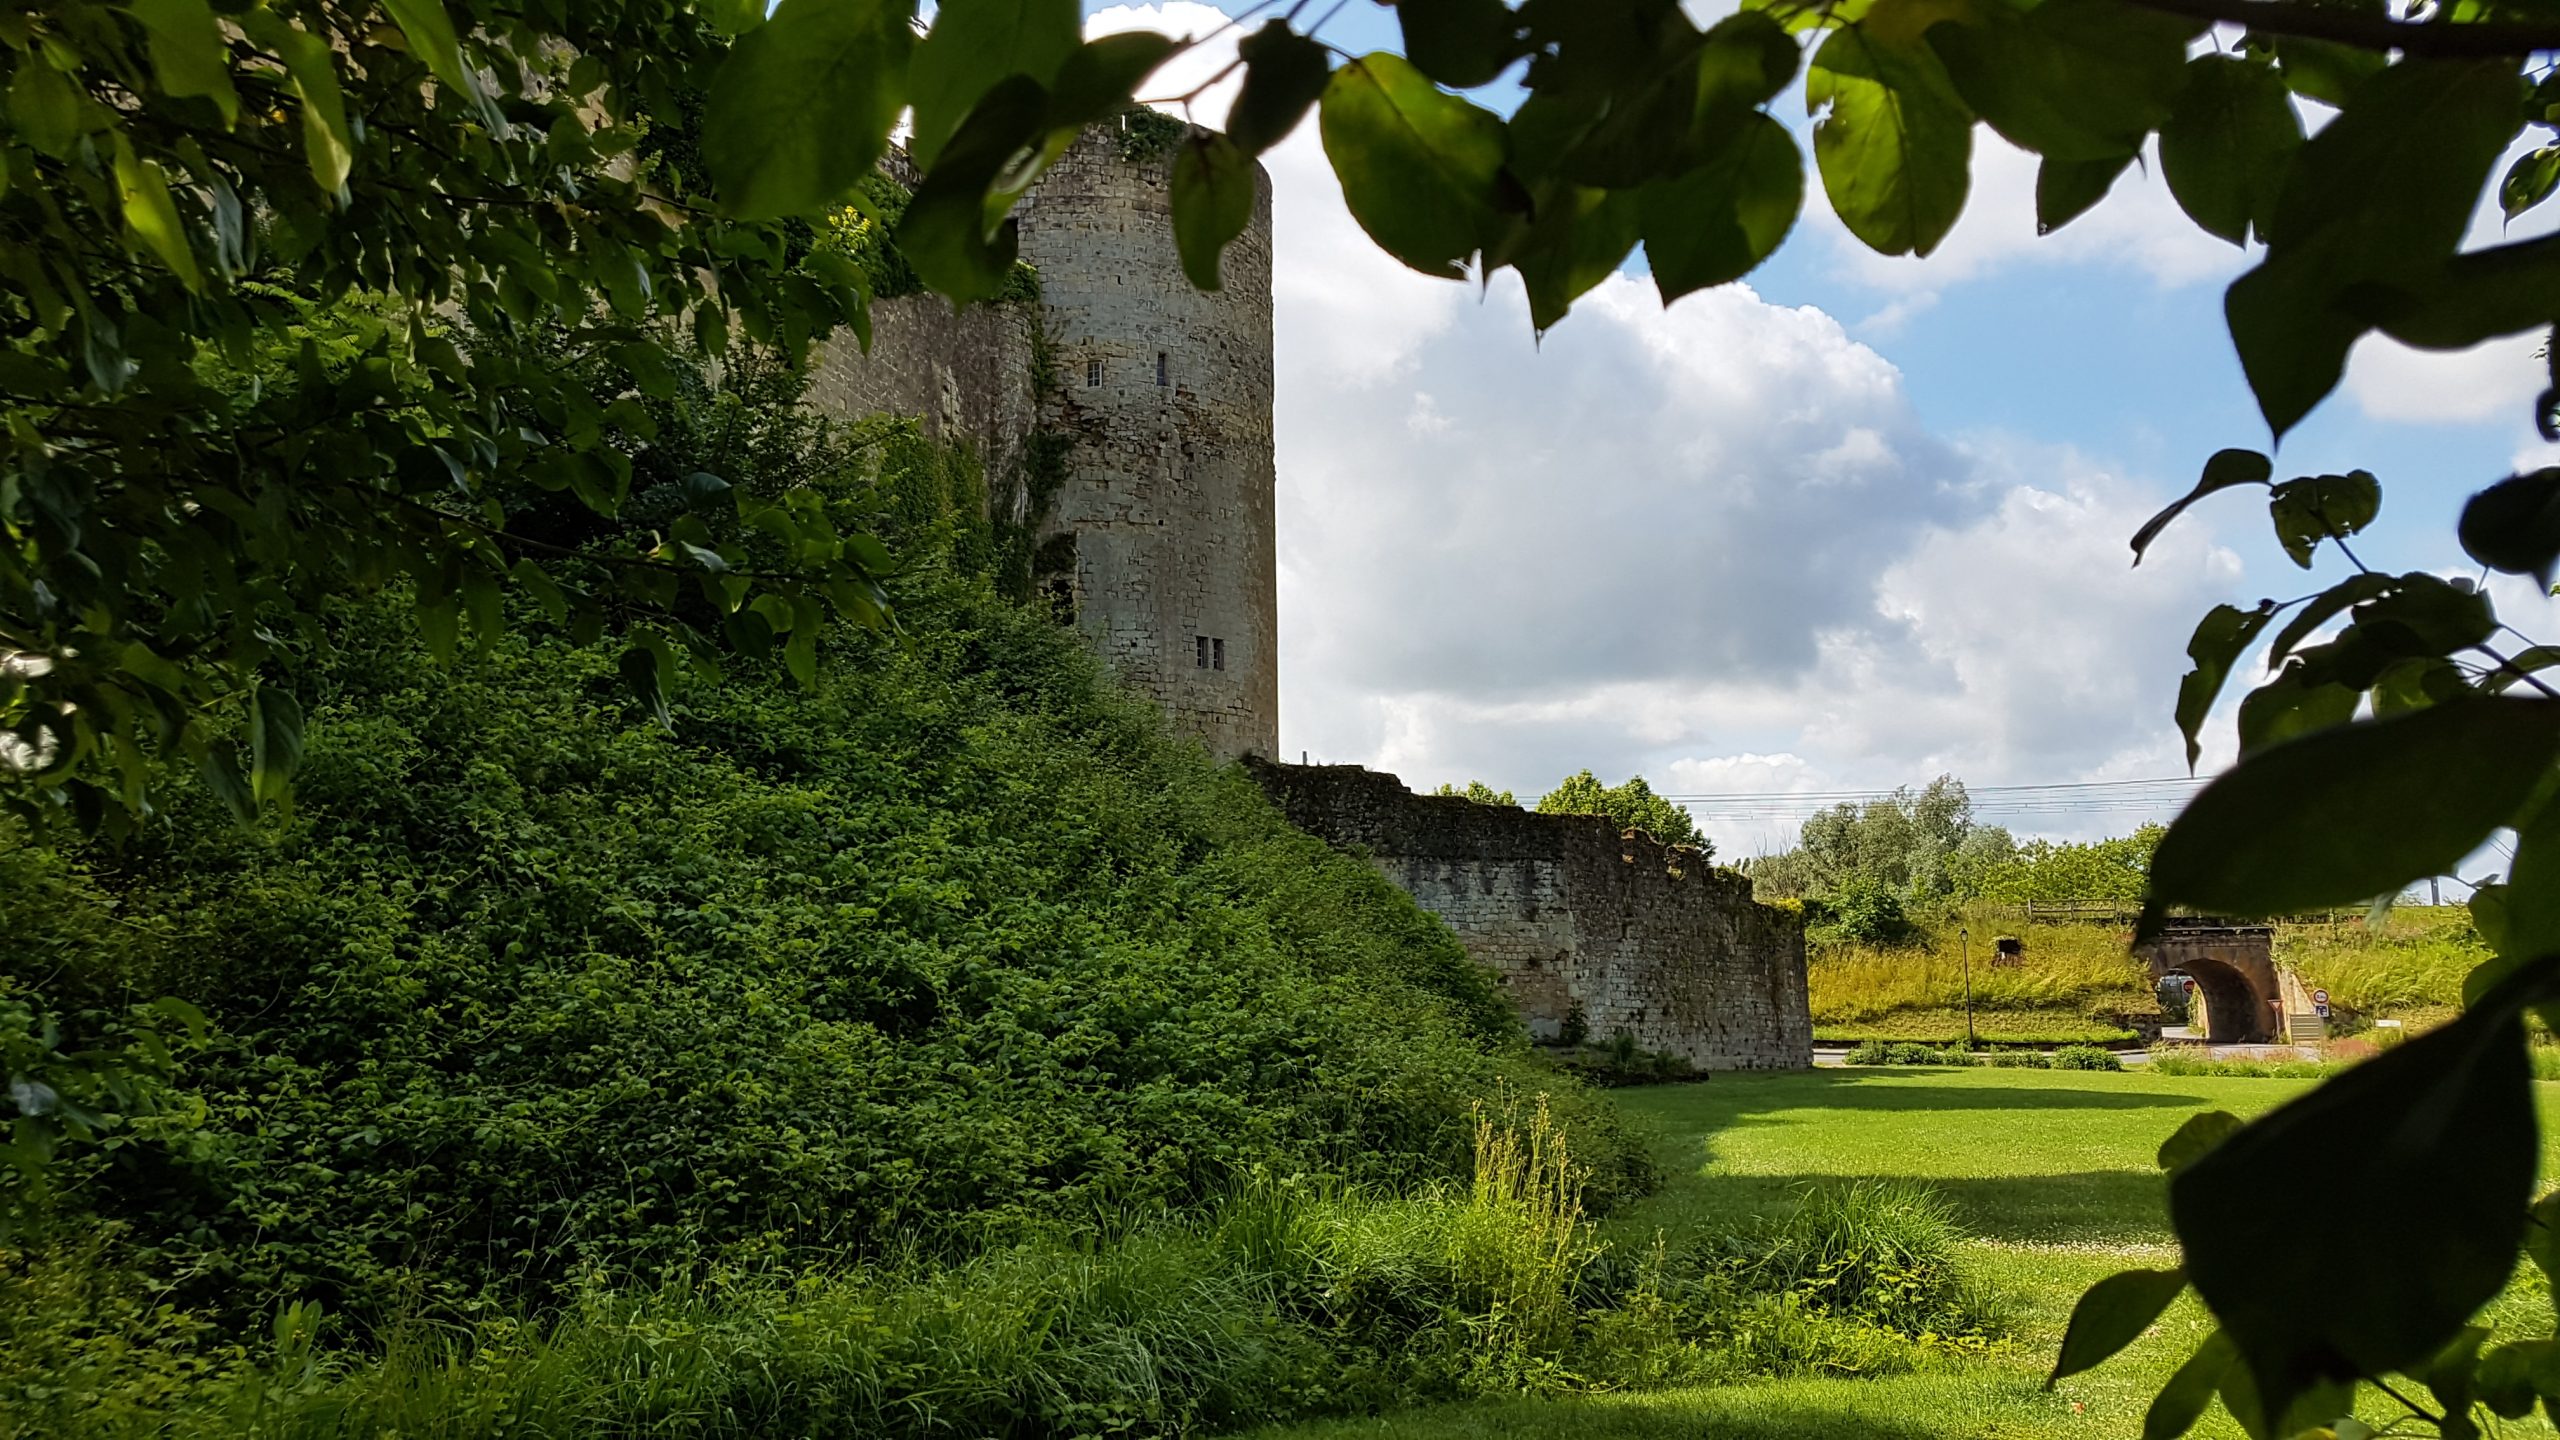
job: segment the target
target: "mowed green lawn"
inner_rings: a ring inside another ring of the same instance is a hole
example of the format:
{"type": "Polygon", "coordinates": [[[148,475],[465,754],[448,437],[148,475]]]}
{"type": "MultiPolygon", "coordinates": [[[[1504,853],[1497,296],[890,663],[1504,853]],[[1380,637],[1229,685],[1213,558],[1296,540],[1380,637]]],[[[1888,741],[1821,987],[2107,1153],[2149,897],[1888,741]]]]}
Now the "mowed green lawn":
{"type": "MultiPolygon", "coordinates": [[[[2005,1354],[1882,1379],[1805,1379],[1716,1388],[1463,1405],[1266,1432],[1265,1440],[1456,1440],[1460,1436],[1518,1440],[1961,1440],[1977,1437],[2137,1437],[2150,1396],[2209,1330],[2192,1298],[2181,1300],[2149,1335],[2107,1365],[2045,1393],[2041,1382],[2076,1297],[2091,1282],[2122,1267],[2176,1262],[2154,1152],[2188,1115],[2215,1108],[2252,1116],[2308,1089],[2313,1082],[2018,1070],[1837,1069],[1768,1076],[1721,1076],[1707,1084],[1617,1092],[1628,1109],[1657,1128],[1668,1181],[1660,1194],[1607,1222],[1616,1243],[1641,1245],[1696,1225],[1720,1230],[1789,1203],[1791,1189],[1808,1181],[1868,1175],[1924,1178],[1957,1206],[1975,1237],[1969,1257],[2019,1303],[2017,1335],[2005,1354]]],[[[2523,1277],[2500,1307],[2523,1323],[2550,1314],[2538,1278],[2523,1277]]],[[[2554,1173],[2553,1118],[2560,1110],[2560,1085],[2543,1084],[2547,1175],[2554,1173]]],[[[2241,1433],[2217,1410],[2191,1434],[2223,1440],[2241,1433]]]]}

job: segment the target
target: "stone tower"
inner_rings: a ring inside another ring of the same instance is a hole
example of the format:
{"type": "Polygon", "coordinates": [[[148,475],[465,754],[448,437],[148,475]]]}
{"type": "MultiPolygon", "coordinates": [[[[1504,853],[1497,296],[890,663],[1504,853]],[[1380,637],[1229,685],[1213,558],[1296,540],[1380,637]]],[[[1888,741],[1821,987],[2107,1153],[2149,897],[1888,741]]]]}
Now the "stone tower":
{"type": "Polygon", "coordinates": [[[1252,222],[1224,255],[1220,292],[1197,292],[1181,270],[1170,221],[1170,156],[1126,160],[1120,133],[1091,130],[1052,168],[1020,212],[1021,256],[1040,272],[1045,334],[1057,375],[1049,402],[1078,439],[1047,525],[1073,552],[1054,583],[1071,594],[1076,624],[1128,686],[1151,696],[1220,758],[1276,752],[1278,707],[1270,189],[1261,179],[1252,222]]]}
{"type": "Polygon", "coordinates": [[[1039,584],[1128,687],[1151,698],[1220,759],[1276,752],[1278,707],[1270,187],[1261,177],[1252,222],[1224,255],[1221,292],[1198,293],[1181,270],[1170,226],[1170,154],[1130,156],[1135,136],[1098,127],[1080,138],[1017,209],[1022,257],[1040,272],[1039,313],[1020,305],[975,306],[955,314],[942,299],[919,295],[874,305],[874,345],[866,357],[847,341],[831,345],[812,377],[810,403],[844,414],[915,413],[937,434],[975,445],[996,491],[1040,516],[1039,584]],[[1035,498],[1002,483],[1022,466],[1032,429],[1073,438],[1055,495],[1035,498]]]}

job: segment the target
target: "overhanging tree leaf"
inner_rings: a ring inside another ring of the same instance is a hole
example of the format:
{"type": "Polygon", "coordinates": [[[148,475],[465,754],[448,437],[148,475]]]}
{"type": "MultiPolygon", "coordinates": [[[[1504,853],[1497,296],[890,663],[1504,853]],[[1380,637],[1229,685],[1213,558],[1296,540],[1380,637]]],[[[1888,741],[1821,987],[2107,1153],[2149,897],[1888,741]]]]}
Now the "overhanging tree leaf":
{"type": "Polygon", "coordinates": [[[990,195],[1012,162],[1027,149],[1042,143],[1048,133],[1049,97],[1036,81],[1016,74],[990,88],[946,145],[933,169],[913,193],[894,233],[900,252],[932,290],[963,303],[993,298],[1002,289],[1018,250],[1018,227],[990,195]]]}
{"type": "Polygon", "coordinates": [[[2191,771],[2201,752],[2199,734],[2237,657],[2271,621],[2276,611],[2267,606],[2245,612],[2228,605],[2218,605],[2204,617],[2191,637],[2186,651],[2194,664],[2181,683],[2174,716],[2184,737],[2191,771]]]}
{"type": "Polygon", "coordinates": [[[2297,657],[2268,682],[2244,696],[2236,716],[2240,755],[2247,756],[2281,742],[2347,723],[2355,717],[2363,687],[2339,683],[2326,663],[2311,663],[2297,657]]]}
{"type": "Polygon", "coordinates": [[[2038,233],[2048,233],[2070,222],[2102,200],[2115,182],[2137,157],[2128,153],[2110,158],[2094,160],[2067,160],[2048,156],[2038,167],[2035,199],[2038,233]]]}
{"type": "Polygon", "coordinates": [[[2397,582],[2393,577],[2361,572],[2305,602],[2270,643],[2269,665],[2277,665],[2294,652],[2295,647],[2321,626],[2353,606],[2389,592],[2397,582]]]}
{"type": "Polygon", "coordinates": [[[1700,43],[1696,68],[1697,91],[1688,144],[1696,154],[1712,154],[1728,143],[1730,132],[1749,114],[1781,94],[1803,64],[1801,48],[1783,26],[1763,12],[1745,10],[1726,17],[1706,31],[1700,43]]]}
{"type": "Polygon", "coordinates": [[[209,98],[218,107],[226,127],[236,124],[240,101],[230,73],[231,56],[207,0],[130,0],[125,9],[147,28],[152,65],[162,87],[174,96],[209,98]]]}
{"type": "Polygon", "coordinates": [[[2378,515],[2381,496],[2379,484],[2369,472],[2359,470],[2347,474],[2297,478],[2272,487],[2269,511],[2278,539],[2290,557],[2302,568],[2309,569],[2318,544],[2325,539],[2341,539],[2359,533],[2378,515]]]}
{"type": "Polygon", "coordinates": [[[330,44],[267,10],[255,8],[236,17],[236,21],[256,44],[278,55],[299,104],[307,167],[323,191],[335,194],[343,189],[353,162],[353,143],[330,44]]]}
{"type": "MultiPolygon", "coordinates": [[[[2251,1124],[2172,1177],[2169,1203],[2190,1278],[2238,1347],[2267,1411],[2281,1413],[2320,1384],[2413,1367],[2435,1355],[2504,1284],[2513,1267],[2538,1160],[2538,1138],[2519,1011],[2549,992],[2553,967],[2547,964],[2518,977],[2457,1021],[2352,1069],[2251,1124]],[[2338,1204],[2268,1205],[2271,1189],[2312,1176],[2338,1204]],[[2342,1258],[2386,1256],[2396,1264],[2341,1263],[2342,1258]]],[[[2445,716],[2451,706],[2411,717],[2445,716]]]]}
{"type": "Polygon", "coordinates": [[[131,235],[175,273],[190,293],[204,290],[204,276],[192,252],[164,171],[157,162],[138,158],[121,130],[114,135],[114,170],[124,220],[131,235]]]}
{"type": "Polygon", "coordinates": [[[1643,241],[1657,287],[1665,304],[1693,291],[1741,278],[1777,249],[1801,210],[1804,189],[1803,158],[1782,123],[1754,111],[1737,124],[1726,145],[1712,160],[1683,174],[1648,184],[1637,195],[1643,241]]]}
{"type": "Polygon", "coordinates": [[[1138,85],[1186,45],[1152,31],[1127,31],[1091,39],[1071,53],[1059,66],[1055,83],[1050,89],[1050,124],[1054,127],[1085,125],[1110,117],[1128,105],[1138,85]]]}
{"type": "Polygon", "coordinates": [[[2560,702],[2500,697],[2441,705],[2384,720],[2338,726],[2248,755],[2199,794],[2175,820],[2153,856],[2147,930],[2169,904],[2233,914],[2282,914],[2362,901],[2431,875],[2442,875],[2517,811],[2520,781],[2560,760],[2560,702]]]}
{"type": "MultiPolygon", "coordinates": [[[[1885,42],[1863,21],[1834,32],[1815,53],[1806,85],[1808,112],[1822,116],[1814,130],[1814,155],[1832,205],[1852,234],[1880,253],[1926,255],[1937,247],[1961,212],[1968,191],[1973,117],[1954,90],[1935,54],[1915,44],[1885,42]]],[[[1878,0],[1871,19],[1903,0],[1878,0]]]]}
{"type": "Polygon", "coordinates": [[[1491,82],[1519,52],[1516,14],[1501,0],[1400,0],[1396,8],[1406,56],[1428,77],[1455,88],[1469,88],[1491,82]]]}
{"type": "Polygon", "coordinates": [[[2560,804],[2546,800],[2519,826],[2513,860],[2502,895],[2504,902],[2499,935],[2493,946],[2501,956],[2529,957],[2560,953],[2560,804]]]}
{"type": "Polygon", "coordinates": [[[2556,567],[2560,567],[2560,468],[2545,468],[2508,478],[2472,496],[2464,506],[2456,533],[2465,552],[2491,570],[2513,574],[2531,574],[2548,590],[2556,567]]]}
{"type": "Polygon", "coordinates": [[[441,0],[384,0],[384,6],[400,29],[412,54],[426,64],[439,83],[470,103],[493,128],[503,126],[503,119],[481,90],[463,55],[455,27],[441,0]]]}
{"type": "Polygon", "coordinates": [[[2349,346],[2382,319],[2369,290],[2421,282],[2444,264],[2459,242],[2490,169],[2520,124],[2519,90],[2511,62],[2413,59],[2390,67],[2357,86],[2346,110],[2303,145],[2289,166],[2264,230],[2270,249],[2262,266],[2237,280],[2226,297],[2226,314],[2248,378],[2272,429],[2281,436],[2335,386],[2349,346]]]}
{"type": "Polygon", "coordinates": [[[672,715],[664,687],[665,674],[662,664],[663,642],[657,646],[636,643],[625,651],[617,664],[626,686],[664,732],[673,733],[672,715]]]}
{"type": "Polygon", "coordinates": [[[2137,1339],[2186,1288],[2186,1278],[2182,1270],[2132,1269],[2102,1279],[2084,1292],[2074,1309],[2053,1368],[2046,1387],[2063,1378],[2095,1367],[2137,1339]]]}
{"type": "Polygon", "coordinates": [[[289,790],[291,777],[299,767],[304,747],[304,717],[300,705],[288,691],[272,686],[261,686],[254,694],[249,711],[250,785],[253,798],[260,804],[273,804],[283,799],[289,790]]]}
{"type": "Polygon", "coordinates": [[[1563,186],[1548,202],[1515,251],[1506,257],[1524,279],[1534,329],[1541,333],[1565,316],[1573,300],[1619,269],[1641,236],[1638,193],[1563,186]]]}
{"type": "Polygon", "coordinates": [[[2507,219],[2511,220],[2543,202],[2560,183],[2560,146],[2543,146],[2520,157],[2511,165],[2501,183],[2499,192],[2502,211],[2507,219]]]}
{"type": "Polygon", "coordinates": [[[914,49],[907,81],[912,113],[908,152],[920,168],[930,171],[942,147],[988,89],[1009,76],[1024,75],[1046,87],[1081,40],[1081,13],[1074,0],[945,0],[937,9],[932,27],[914,49]]]}
{"type": "Polygon", "coordinates": [[[1319,42],[1291,30],[1285,22],[1274,19],[1239,43],[1238,56],[1247,69],[1228,119],[1227,136],[1237,150],[1249,158],[1267,151],[1294,129],[1327,88],[1331,70],[1327,52],[1319,42]]]}
{"type": "Polygon", "coordinates": [[[2052,159],[2095,162],[2135,154],[2150,131],[2167,119],[2180,83],[2186,43],[2201,27],[2197,22],[2116,0],[2046,0],[2023,13],[2000,2],[1957,7],[1954,18],[1928,28],[1927,38],[1965,104],[2011,142],[2052,159]]]}
{"type": "Polygon", "coordinates": [[[885,151],[891,127],[905,106],[909,54],[913,43],[906,6],[891,0],[783,0],[767,20],[739,38],[714,75],[705,102],[701,141],[702,161],[728,213],[749,220],[816,214],[837,205],[873,169],[885,151]]]}
{"type": "Polygon", "coordinates": [[[1242,233],[1251,220],[1257,194],[1256,164],[1223,136],[1203,132],[1192,135],[1180,148],[1172,173],[1170,195],[1175,243],[1187,277],[1195,287],[1207,292],[1221,289],[1220,257],[1226,246],[1242,233]]]}
{"type": "Polygon", "coordinates": [[[2162,173],[2174,198],[2199,227],[2236,245],[2244,244],[2253,225],[2264,230],[2287,166],[2302,144],[2302,128],[2282,78],[2269,65],[2238,56],[2210,53],[2187,63],[2185,82],[2158,136],[2162,173]]]}
{"type": "Polygon", "coordinates": [[[2216,1328],[2171,1377],[2147,1409],[2142,1434],[2143,1440],[2174,1440],[2192,1428],[2210,1406],[2226,1372],[2238,1359],[2238,1349],[2224,1332],[2216,1328]]]}
{"type": "Polygon", "coordinates": [[[2188,1166],[2244,1126],[2240,1118],[2226,1111],[2208,1111],[2191,1116],[2160,1146],[2156,1154],[2156,1162],[2160,1169],[2173,1172],[2188,1166]]]}
{"type": "Polygon", "coordinates": [[[1337,68],[1320,101],[1321,139],[1353,216],[1378,245],[1412,268],[1446,278],[1460,278],[1463,262],[1485,247],[1506,225],[1501,209],[1504,140],[1502,120],[1490,112],[1442,91],[1403,57],[1379,52],[1337,68]]]}
{"type": "Polygon", "coordinates": [[[2155,515],[2131,539],[2135,566],[2139,565],[2148,547],[2167,526],[2199,499],[2223,489],[2245,484],[2265,484],[2272,478],[2272,464],[2267,456],[2251,450],[2227,448],[2217,452],[2207,460],[2198,483],[2190,492],[2155,515]]]}

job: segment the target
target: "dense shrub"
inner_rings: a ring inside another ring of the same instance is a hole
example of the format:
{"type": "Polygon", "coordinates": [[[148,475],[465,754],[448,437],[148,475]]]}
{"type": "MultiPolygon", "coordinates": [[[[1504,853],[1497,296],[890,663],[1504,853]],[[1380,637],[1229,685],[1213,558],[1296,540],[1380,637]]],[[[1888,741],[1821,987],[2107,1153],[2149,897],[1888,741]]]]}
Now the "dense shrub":
{"type": "Polygon", "coordinates": [[[1863,1179],[1805,1186],[1795,1208],[1742,1239],[1747,1272],[1761,1288],[1798,1297],[1820,1309],[1910,1335],[1988,1333],[2001,1325],[2000,1309],[1993,1295],[1966,1273],[1956,1253],[1964,1235],[1949,1201],[1923,1184],[1899,1180],[1863,1179]]]}
{"type": "Polygon", "coordinates": [[[1859,944],[1897,949],[1924,942],[1928,935],[1906,915],[1900,895],[1886,885],[1866,878],[1851,878],[1822,900],[1805,900],[1808,942],[1818,945],[1859,944]]]}
{"type": "Polygon", "coordinates": [[[1331,1182],[1257,1175],[1212,1208],[1104,1240],[1043,1230],[952,1265],[913,1261],[784,1276],[766,1270],[638,1290],[586,1286],[547,1321],[489,1317],[467,1325],[396,1327],[372,1356],[312,1345],[327,1321],[308,1305],[286,1312],[273,1342],[127,1353],[85,1338],[64,1318],[97,1310],[63,1292],[115,1281],[69,1249],[53,1273],[0,1272],[0,1435],[310,1439],[430,1434],[468,1440],[506,1435],[1173,1435],[1473,1394],[1818,1373],[1889,1374],[1997,1334],[2001,1310],[1957,1262],[1953,1223],[1927,1192],[1869,1183],[1812,1190],[1760,1231],[1671,1255],[1661,1243],[1624,1265],[1583,1222],[1568,1140],[1529,1105],[1479,1116],[1472,1182],[1398,1198],[1331,1182]]]}
{"type": "Polygon", "coordinates": [[[1982,1052],[1976,1057],[1979,1064],[1994,1068],[2048,1068],[2048,1059],[2042,1052],[2023,1049],[1995,1049],[1982,1052]]]}
{"type": "Polygon", "coordinates": [[[1946,1066],[1962,1067],[1975,1064],[1974,1056],[1956,1046],[1942,1049],[1909,1042],[1892,1042],[1871,1039],[1860,1043],[1847,1052],[1843,1062],[1849,1065],[1946,1066]]]}
{"type": "Polygon", "coordinates": [[[2051,1068],[2059,1070],[2102,1071],[2119,1071],[2124,1068],[2120,1059],[2114,1052],[2099,1047],[2082,1045],[2060,1047],[2052,1053],[2048,1062],[2051,1068]]]}
{"type": "Polygon", "coordinates": [[[1399,1187],[1466,1173],[1471,1102],[1508,1079],[1554,1091],[1603,1203],[1645,1183],[1645,1160],[1602,1103],[1532,1061],[1500,990],[1440,923],[1370,868],[1288,828],[1246,777],[1169,734],[1153,707],[1123,695],[1068,632],[995,596],[977,467],[894,421],[838,433],[788,415],[787,375],[754,397],[689,389],[663,408],[625,519],[642,524],[684,466],[718,462],[739,487],[810,491],[896,542],[909,559],[895,633],[834,632],[812,689],[760,657],[675,685],[670,730],[632,703],[615,643],[579,643],[528,613],[490,648],[434,664],[395,608],[353,609],[289,677],[312,717],[294,808],[245,830],[184,785],[160,825],[121,852],[38,856],[41,884],[0,886],[0,975],[20,977],[22,1009],[69,1026],[63,1049],[115,1038],[102,1021],[160,993],[198,1000],[220,1033],[184,1074],[188,1134],[65,1155],[64,1233],[99,1224],[178,1301],[259,1317],[300,1296],[372,1322],[544,1306],[600,1283],[653,1289],[724,1268],[974,1251],[1056,1222],[1113,1225],[1207,1202],[1256,1168],[1399,1187]]]}

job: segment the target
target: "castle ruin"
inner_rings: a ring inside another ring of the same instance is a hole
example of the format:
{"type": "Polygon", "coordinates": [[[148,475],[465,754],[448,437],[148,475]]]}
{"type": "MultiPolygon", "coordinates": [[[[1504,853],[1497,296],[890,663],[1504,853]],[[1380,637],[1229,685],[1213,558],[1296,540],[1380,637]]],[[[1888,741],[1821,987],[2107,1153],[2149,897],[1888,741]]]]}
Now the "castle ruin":
{"type": "Polygon", "coordinates": [[[1202,294],[1186,281],[1171,236],[1170,157],[1099,128],[1079,138],[1017,210],[1021,256],[1039,272],[1038,303],[952,307],[929,294],[875,302],[870,353],[839,341],[814,369],[809,402],[834,413],[917,415],[932,434],[973,446],[986,466],[1000,519],[1036,531],[1032,582],[1119,676],[1221,760],[1244,760],[1294,825],[1366,858],[1449,924],[1474,957],[1501,977],[1536,1039],[1617,1037],[1713,1069],[1801,1067],[1811,1062],[1802,928],[1787,914],[1753,902],[1747,880],[1595,817],[1551,815],[1408,793],[1395,778],[1352,767],[1279,765],[1270,183],[1261,178],[1251,223],[1223,255],[1221,291],[1202,294]]]}

